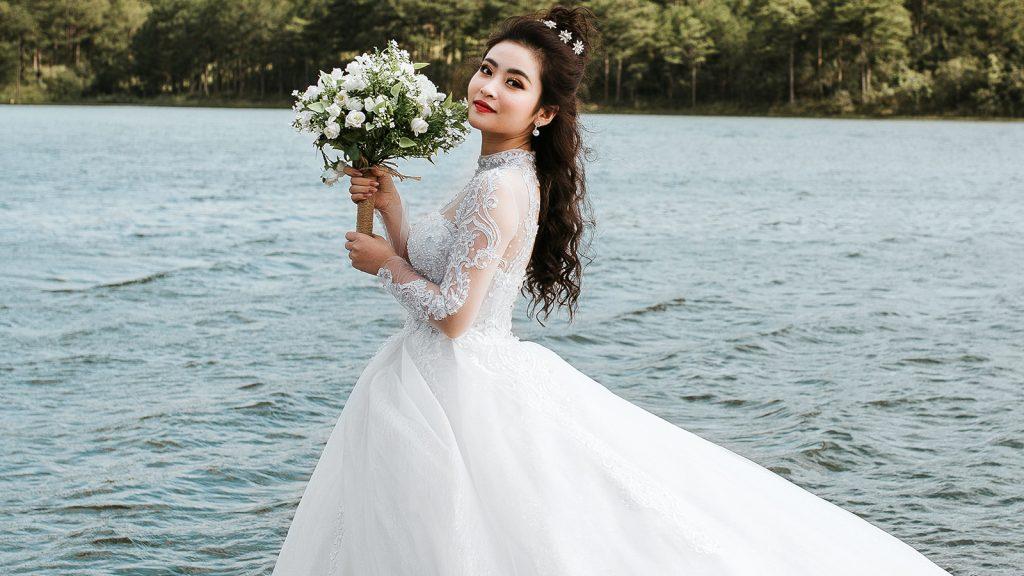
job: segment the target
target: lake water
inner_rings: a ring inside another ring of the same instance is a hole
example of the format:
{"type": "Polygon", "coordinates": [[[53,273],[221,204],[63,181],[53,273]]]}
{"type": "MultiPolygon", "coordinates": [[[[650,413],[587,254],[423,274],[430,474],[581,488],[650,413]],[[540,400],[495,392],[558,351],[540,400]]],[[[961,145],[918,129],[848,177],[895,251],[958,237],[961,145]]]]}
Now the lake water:
{"type": "MultiPolygon", "coordinates": [[[[624,116],[585,117],[595,157],[587,172],[597,226],[576,324],[560,313],[541,326],[517,306],[516,330],[522,339],[542,343],[621,396],[697,434],[729,448],[893,533],[956,575],[1018,575],[1024,558],[1024,123],[624,116]]],[[[350,268],[343,233],[354,228],[355,210],[344,188],[319,182],[321,160],[308,135],[293,132],[289,110],[132,107],[0,106],[0,421],[4,426],[0,462],[0,572],[7,574],[269,574],[308,477],[357,377],[379,343],[401,326],[404,310],[370,276],[350,268]]],[[[462,186],[475,168],[480,135],[431,165],[425,159],[400,163],[400,171],[424,178],[399,184],[410,210],[420,214],[462,186]]]]}

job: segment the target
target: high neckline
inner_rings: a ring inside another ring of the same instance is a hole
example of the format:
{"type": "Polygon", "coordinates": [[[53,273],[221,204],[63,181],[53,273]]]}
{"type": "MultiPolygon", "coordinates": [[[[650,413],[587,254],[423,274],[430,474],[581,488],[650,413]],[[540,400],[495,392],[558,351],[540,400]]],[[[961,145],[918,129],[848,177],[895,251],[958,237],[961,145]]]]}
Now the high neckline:
{"type": "Polygon", "coordinates": [[[507,150],[478,156],[478,169],[488,169],[503,166],[516,164],[528,161],[531,166],[535,159],[535,151],[531,150],[525,150],[521,148],[512,148],[507,150]]]}

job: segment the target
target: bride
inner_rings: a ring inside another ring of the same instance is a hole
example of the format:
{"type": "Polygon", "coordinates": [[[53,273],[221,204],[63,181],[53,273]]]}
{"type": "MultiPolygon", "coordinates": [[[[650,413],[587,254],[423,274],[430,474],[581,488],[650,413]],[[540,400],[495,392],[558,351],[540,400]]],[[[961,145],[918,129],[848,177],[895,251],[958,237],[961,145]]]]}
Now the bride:
{"type": "Polygon", "coordinates": [[[923,576],[948,574],[912,547],[865,520],[801,488],[744,457],[689,432],[617,396],[538,343],[520,340],[511,330],[511,312],[523,287],[548,309],[557,302],[575,306],[580,268],[576,252],[583,225],[580,208],[585,198],[575,95],[591,48],[592,14],[587,9],[555,7],[543,14],[509,19],[487,42],[485,56],[468,86],[471,125],[481,131],[483,145],[474,176],[450,200],[410,226],[391,177],[377,169],[369,179],[351,172],[352,201],[372,197],[388,237],[347,232],[345,245],[354,268],[371,274],[408,311],[404,328],[384,341],[358,378],[301,498],[274,569],[274,575],[420,576],[489,575],[576,575],[923,576]]]}

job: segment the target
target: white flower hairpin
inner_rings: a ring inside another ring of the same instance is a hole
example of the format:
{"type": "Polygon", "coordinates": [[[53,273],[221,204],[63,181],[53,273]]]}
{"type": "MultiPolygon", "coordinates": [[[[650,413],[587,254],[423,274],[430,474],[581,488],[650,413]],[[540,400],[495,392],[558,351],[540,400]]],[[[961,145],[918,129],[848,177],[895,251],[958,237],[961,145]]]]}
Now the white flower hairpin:
{"type": "MultiPolygon", "coordinates": [[[[561,41],[567,44],[572,38],[572,33],[568,30],[559,30],[558,36],[561,41]]],[[[578,55],[582,54],[584,47],[582,40],[576,40],[572,45],[572,51],[578,55]]],[[[552,20],[539,20],[549,28],[554,29],[557,27],[557,23],[552,20]]]]}

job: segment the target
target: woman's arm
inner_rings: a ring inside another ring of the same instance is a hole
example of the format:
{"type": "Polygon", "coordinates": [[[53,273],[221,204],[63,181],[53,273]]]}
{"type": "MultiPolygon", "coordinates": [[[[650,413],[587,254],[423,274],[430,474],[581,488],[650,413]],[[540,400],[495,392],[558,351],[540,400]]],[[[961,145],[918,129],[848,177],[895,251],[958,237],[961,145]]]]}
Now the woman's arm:
{"type": "Polygon", "coordinates": [[[407,245],[410,228],[401,199],[396,192],[393,201],[384,209],[375,210],[385,231],[385,235],[397,255],[407,259],[408,255],[407,245]]]}
{"type": "Polygon", "coordinates": [[[485,184],[478,189],[470,191],[460,202],[457,212],[455,237],[440,284],[435,284],[417,272],[405,257],[390,256],[378,270],[381,285],[415,316],[427,321],[450,338],[456,338],[465,332],[473,323],[505,252],[520,224],[520,205],[525,205],[529,192],[524,179],[513,171],[507,174],[497,170],[487,174],[485,184]]]}

